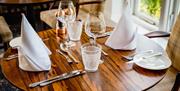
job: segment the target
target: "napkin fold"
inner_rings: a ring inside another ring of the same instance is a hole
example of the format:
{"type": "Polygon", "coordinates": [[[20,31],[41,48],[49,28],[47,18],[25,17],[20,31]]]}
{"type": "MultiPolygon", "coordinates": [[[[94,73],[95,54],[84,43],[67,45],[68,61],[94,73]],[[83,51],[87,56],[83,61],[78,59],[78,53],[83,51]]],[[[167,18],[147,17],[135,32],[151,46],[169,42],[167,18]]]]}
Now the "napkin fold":
{"type": "Polygon", "coordinates": [[[21,31],[21,37],[19,39],[20,42],[19,43],[17,49],[18,47],[19,61],[19,67],[24,70],[27,71],[46,71],[50,70],[51,66],[51,62],[49,56],[51,53],[51,52],[46,46],[38,35],[33,28],[29,23],[24,14],[22,14],[21,31]]]}
{"type": "Polygon", "coordinates": [[[133,22],[132,16],[130,12],[130,9],[128,1],[124,2],[124,3],[122,15],[117,25],[110,36],[105,43],[108,46],[114,49],[127,50],[132,50],[136,48],[137,31],[135,24],[133,22]]]}

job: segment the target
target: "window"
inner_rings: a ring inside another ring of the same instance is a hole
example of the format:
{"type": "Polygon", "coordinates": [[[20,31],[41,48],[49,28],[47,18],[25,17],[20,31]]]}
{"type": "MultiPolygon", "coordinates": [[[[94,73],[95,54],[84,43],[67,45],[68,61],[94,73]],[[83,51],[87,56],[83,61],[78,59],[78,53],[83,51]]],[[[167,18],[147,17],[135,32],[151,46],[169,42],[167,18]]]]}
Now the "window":
{"type": "Polygon", "coordinates": [[[135,2],[134,13],[133,11],[134,15],[135,15],[149,23],[154,24],[152,25],[157,25],[159,24],[160,14],[160,9],[161,7],[160,2],[161,4],[160,0],[135,0],[135,2]]]}
{"type": "MultiPolygon", "coordinates": [[[[131,0],[132,4],[131,6],[133,7],[132,10],[133,8],[132,12],[133,10],[133,15],[137,17],[139,20],[143,21],[148,24],[154,27],[157,27],[159,31],[160,30],[165,31],[170,31],[173,24],[176,16],[177,16],[178,13],[177,12],[179,7],[177,6],[179,6],[179,2],[180,0],[131,0]]],[[[145,24],[141,24],[142,26],[145,24]]],[[[152,30],[151,28],[150,30],[152,30]]]]}

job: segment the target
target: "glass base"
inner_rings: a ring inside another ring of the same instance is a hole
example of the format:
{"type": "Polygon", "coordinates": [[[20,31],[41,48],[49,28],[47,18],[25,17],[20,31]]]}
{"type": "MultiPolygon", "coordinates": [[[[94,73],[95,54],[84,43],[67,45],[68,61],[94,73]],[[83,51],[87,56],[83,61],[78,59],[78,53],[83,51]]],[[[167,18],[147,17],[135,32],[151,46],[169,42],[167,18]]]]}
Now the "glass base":
{"type": "Polygon", "coordinates": [[[60,43],[60,48],[63,50],[69,50],[67,49],[76,45],[74,42],[70,41],[68,42],[60,43]]]}
{"type": "Polygon", "coordinates": [[[69,46],[69,48],[76,45],[75,44],[73,41],[69,41],[64,44],[67,45],[68,48],[69,46]]]}
{"type": "Polygon", "coordinates": [[[91,69],[84,69],[88,72],[97,72],[98,69],[93,70],[91,69]]]}

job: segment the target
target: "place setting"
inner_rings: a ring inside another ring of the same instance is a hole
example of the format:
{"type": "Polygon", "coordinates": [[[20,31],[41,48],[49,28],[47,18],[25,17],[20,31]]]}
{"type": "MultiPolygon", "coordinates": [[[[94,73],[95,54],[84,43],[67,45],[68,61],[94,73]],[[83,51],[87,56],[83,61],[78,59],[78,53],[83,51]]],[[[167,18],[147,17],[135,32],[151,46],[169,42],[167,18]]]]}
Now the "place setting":
{"type": "Polygon", "coordinates": [[[124,12],[123,12],[119,21],[117,25],[107,40],[106,39],[105,45],[106,45],[115,50],[131,51],[135,51],[135,52],[129,55],[125,56],[126,55],[121,55],[122,59],[125,60],[125,61],[127,65],[132,64],[134,64],[142,68],[152,70],[161,70],[169,68],[171,66],[171,62],[169,58],[168,59],[167,54],[162,51],[158,51],[153,49],[142,50],[137,52],[138,49],[139,51],[139,45],[141,45],[141,41],[138,40],[141,40],[141,35],[137,33],[138,28],[137,27],[132,20],[132,16],[130,13],[130,8],[128,7],[129,5],[124,4],[124,12]]]}
{"type": "MultiPolygon", "coordinates": [[[[133,8],[138,6],[131,7],[131,0],[125,0],[119,1],[118,6],[113,5],[118,1],[111,0],[110,6],[104,0],[100,1],[90,1],[82,0],[84,1],[61,0],[59,1],[52,1],[53,5],[48,8],[51,3],[42,1],[42,6],[47,5],[48,10],[43,10],[42,13],[38,11],[34,11],[34,15],[38,12],[37,18],[38,16],[37,22],[31,18],[26,14],[20,14],[22,18],[19,32],[21,32],[20,36],[14,38],[8,42],[10,46],[1,59],[1,68],[3,76],[14,86],[24,91],[76,91],[86,90],[93,91],[120,91],[118,90],[127,91],[144,91],[152,87],[162,80],[172,69],[171,65],[175,63],[168,58],[169,54],[165,54],[172,50],[166,50],[152,39],[145,35],[140,34],[143,29],[149,30],[139,24],[133,17],[137,15],[133,8]],[[33,28],[34,23],[36,26],[33,28]],[[43,22],[39,22],[40,19],[43,22]]],[[[142,3],[140,2],[132,2],[132,4],[137,3],[142,3]]],[[[36,2],[31,4],[37,4],[36,2]]]]}
{"type": "MultiPolygon", "coordinates": [[[[59,7],[56,14],[57,14],[57,23],[59,23],[63,24],[66,29],[67,34],[65,34],[66,38],[64,39],[63,40],[63,41],[59,43],[59,49],[56,49],[56,53],[57,52],[65,57],[68,63],[70,64],[74,63],[78,64],[80,61],[73,56],[75,55],[72,55],[71,51],[71,47],[76,46],[76,42],[80,40],[82,31],[83,23],[83,21],[81,20],[76,20],[76,15],[75,8],[72,2],[70,1],[62,1],[59,3],[59,7]]],[[[61,28],[62,26],[58,24],[56,24],[56,37],[62,36],[57,33],[60,32],[62,31],[60,30],[58,30],[60,26],[61,28]]]]}
{"type": "MultiPolygon", "coordinates": [[[[51,52],[43,42],[42,40],[37,34],[29,23],[24,14],[22,14],[21,34],[21,36],[13,39],[13,40],[10,41],[10,45],[13,49],[17,49],[18,53],[12,54],[14,55],[10,55],[5,59],[7,60],[11,60],[15,58],[18,58],[18,66],[21,70],[32,73],[33,72],[40,72],[38,73],[45,72],[50,72],[48,71],[52,70],[52,60],[48,56],[53,54],[51,52]],[[29,40],[32,39],[33,39],[33,41],[29,40]]],[[[72,70],[74,71],[66,72],[65,73],[46,79],[47,80],[42,80],[37,82],[31,83],[29,85],[30,88],[33,88],[37,86],[43,87],[58,81],[67,79],[85,74],[87,72],[83,70],[72,70]]],[[[66,57],[67,60],[69,58],[69,61],[67,62],[73,62],[69,57],[65,55],[65,54],[58,50],[55,50],[59,53],[66,57]]]]}

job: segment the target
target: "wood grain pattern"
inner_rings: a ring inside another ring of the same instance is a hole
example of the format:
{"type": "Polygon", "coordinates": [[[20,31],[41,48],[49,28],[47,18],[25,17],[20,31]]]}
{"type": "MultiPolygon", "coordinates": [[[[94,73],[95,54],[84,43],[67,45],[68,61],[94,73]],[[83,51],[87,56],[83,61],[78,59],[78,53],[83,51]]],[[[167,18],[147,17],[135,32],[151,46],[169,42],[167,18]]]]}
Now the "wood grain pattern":
{"type": "MultiPolygon", "coordinates": [[[[149,88],[157,83],[164,77],[167,70],[155,71],[147,70],[139,67],[133,64],[128,64],[123,60],[122,59],[121,54],[126,55],[130,54],[134,52],[150,49],[152,49],[158,51],[162,51],[163,49],[158,45],[147,38],[143,36],[140,37],[142,37],[138,42],[137,48],[133,51],[114,50],[104,45],[104,43],[107,38],[103,38],[97,39],[97,42],[102,45],[103,50],[109,54],[109,56],[106,56],[102,55],[104,62],[103,64],[100,64],[98,71],[94,73],[90,73],[65,80],[56,82],[52,84],[42,87],[29,88],[28,85],[31,83],[42,80],[46,79],[74,70],[80,69],[84,69],[79,48],[81,44],[88,42],[88,38],[86,34],[84,33],[82,34],[81,41],[76,42],[77,45],[71,48],[72,53],[77,59],[81,61],[81,62],[77,64],[73,63],[74,64],[68,64],[68,63],[62,55],[58,54],[55,50],[59,48],[59,44],[56,40],[55,34],[55,30],[49,30],[45,31],[39,32],[39,36],[43,39],[45,39],[49,38],[49,40],[44,41],[44,42],[51,51],[53,53],[50,56],[52,62],[52,66],[50,71],[44,72],[29,72],[19,69],[18,64],[18,59],[8,60],[10,61],[3,61],[3,59],[1,64],[2,68],[2,71],[4,75],[9,81],[10,82],[17,87],[23,90],[34,91],[113,91],[136,91],[145,90],[149,88]]],[[[8,49],[8,50],[5,55],[6,56],[17,52],[17,50],[12,49],[8,49]]]]}

